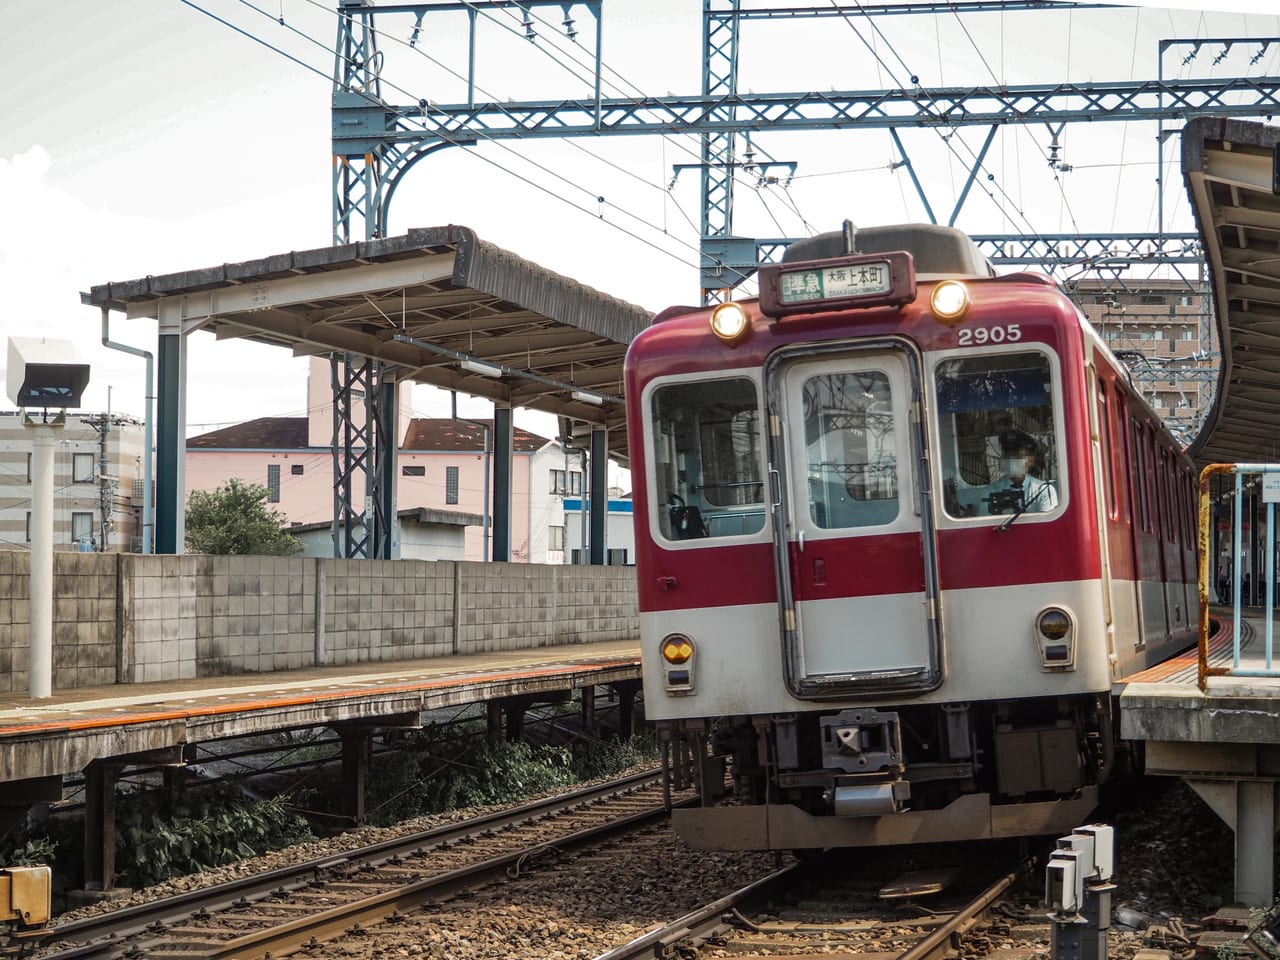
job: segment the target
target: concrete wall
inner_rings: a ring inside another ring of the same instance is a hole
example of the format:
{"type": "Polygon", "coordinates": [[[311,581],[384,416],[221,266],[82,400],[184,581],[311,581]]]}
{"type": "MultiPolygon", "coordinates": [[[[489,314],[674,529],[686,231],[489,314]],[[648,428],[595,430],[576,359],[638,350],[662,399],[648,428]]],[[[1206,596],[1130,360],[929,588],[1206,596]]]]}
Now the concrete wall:
{"type": "MultiPolygon", "coordinates": [[[[445,561],[377,561],[307,558],[166,556],[61,553],[55,554],[54,689],[166,680],[376,661],[389,661],[638,637],[634,569],[445,561]]],[[[0,550],[0,694],[26,695],[29,684],[29,553],[0,550]]]]}

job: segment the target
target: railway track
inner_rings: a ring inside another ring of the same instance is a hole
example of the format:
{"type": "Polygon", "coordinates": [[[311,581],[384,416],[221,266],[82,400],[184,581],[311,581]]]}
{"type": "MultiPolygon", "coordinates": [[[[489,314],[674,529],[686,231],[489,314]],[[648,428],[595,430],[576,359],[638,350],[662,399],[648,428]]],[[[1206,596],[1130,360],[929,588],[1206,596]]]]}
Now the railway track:
{"type": "Polygon", "coordinates": [[[40,960],[108,960],[146,958],[150,960],[204,960],[284,956],[317,946],[338,935],[372,927],[427,902],[499,877],[513,876],[544,859],[600,842],[610,835],[665,816],[668,806],[656,770],[453,825],[445,826],[319,860],[280,869],[150,903],[61,924],[40,932],[40,960]]]}
{"type": "MultiPolygon", "coordinates": [[[[1047,935],[1048,923],[1038,924],[1004,899],[1029,875],[1030,861],[1024,861],[968,897],[946,896],[947,905],[925,910],[908,896],[884,899],[877,881],[829,874],[821,864],[801,862],[779,870],[599,956],[596,960],[646,960],[671,957],[732,956],[737,959],[783,955],[852,957],[862,955],[877,960],[940,960],[945,957],[981,956],[990,951],[992,934],[1004,938],[1021,921],[1023,936],[1047,935]]],[[[941,885],[923,882],[921,888],[941,885]]]]}

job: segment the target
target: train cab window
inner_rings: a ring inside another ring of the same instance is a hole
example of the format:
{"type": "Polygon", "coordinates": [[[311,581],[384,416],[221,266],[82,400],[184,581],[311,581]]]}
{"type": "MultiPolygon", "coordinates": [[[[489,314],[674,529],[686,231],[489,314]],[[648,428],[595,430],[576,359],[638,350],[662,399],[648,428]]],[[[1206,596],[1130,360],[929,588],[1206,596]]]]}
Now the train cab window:
{"type": "Polygon", "coordinates": [[[761,532],[765,523],[762,438],[759,397],[756,385],[746,377],[659,386],[653,393],[650,410],[654,484],[658,497],[656,516],[661,537],[670,540],[747,535],[761,532]]]}
{"type": "Polygon", "coordinates": [[[885,373],[876,369],[822,374],[807,378],[803,385],[803,413],[810,520],[821,529],[847,529],[891,523],[898,515],[898,469],[895,428],[890,381],[885,373]]]}
{"type": "Polygon", "coordinates": [[[1057,509],[1064,490],[1054,414],[1054,383],[1048,357],[1038,352],[985,355],[942,361],[935,373],[940,444],[939,458],[943,480],[942,506],[950,517],[962,518],[1050,512],[1057,509]]]}

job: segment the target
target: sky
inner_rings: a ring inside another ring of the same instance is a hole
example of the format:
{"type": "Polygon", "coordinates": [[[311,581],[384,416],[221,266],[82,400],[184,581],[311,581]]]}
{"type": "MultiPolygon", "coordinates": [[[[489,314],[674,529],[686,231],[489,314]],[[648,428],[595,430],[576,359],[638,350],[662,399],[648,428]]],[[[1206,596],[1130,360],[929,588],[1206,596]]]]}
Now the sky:
{"type": "MultiPolygon", "coordinates": [[[[60,0],[31,6],[11,22],[6,46],[10,80],[0,88],[0,293],[0,335],[68,339],[92,373],[81,409],[143,415],[143,361],[101,346],[101,313],[79,299],[92,286],[324,246],[332,239],[330,107],[336,0],[60,0]]],[[[874,90],[911,85],[938,86],[1119,81],[1165,78],[1280,75],[1280,44],[1235,44],[1220,61],[1209,47],[1187,60],[1189,45],[1158,53],[1161,39],[1280,37],[1274,0],[1221,0],[1211,14],[1182,1],[1105,10],[867,18],[744,25],[739,84],[746,91],[874,90]]],[[[655,312],[673,303],[697,303],[698,171],[674,167],[697,162],[697,140],[687,137],[603,137],[590,139],[505,141],[448,149],[415,165],[390,208],[389,234],[455,222],[531,261],[655,312]]],[[[1151,232],[1157,228],[1157,173],[1163,168],[1166,229],[1192,231],[1173,138],[1159,151],[1154,123],[1071,124],[1059,133],[1057,154],[1071,170],[1050,167],[1052,133],[1044,125],[1002,127],[956,224],[972,232],[1151,232]]],[[[742,178],[735,189],[734,232],[749,237],[799,236],[836,228],[847,217],[862,225],[926,219],[924,210],[884,131],[757,133],[755,155],[797,165],[789,183],[742,178]]],[[[700,3],[693,0],[605,0],[602,44],[607,96],[697,94],[701,71],[700,3]]],[[[197,332],[189,344],[188,434],[258,417],[305,415],[307,363],[275,347],[225,341],[197,332]]],[[[477,20],[477,98],[498,101],[588,97],[590,71],[572,60],[559,5],[536,9],[535,41],[504,12],[487,10],[477,20]]],[[[467,57],[463,15],[434,14],[410,48],[411,20],[381,17],[384,95],[393,103],[462,101],[467,57]]],[[[904,144],[940,220],[951,211],[986,130],[902,130],[904,144]]],[[[112,316],[111,339],[154,351],[155,322],[112,316]]],[[[421,415],[448,415],[447,395],[417,386],[411,405],[421,415]]],[[[595,22],[581,5],[573,7],[580,59],[589,55],[595,22]]],[[[525,411],[516,424],[551,436],[553,419],[525,411]]],[[[460,397],[462,415],[488,416],[486,402],[460,397]]]]}

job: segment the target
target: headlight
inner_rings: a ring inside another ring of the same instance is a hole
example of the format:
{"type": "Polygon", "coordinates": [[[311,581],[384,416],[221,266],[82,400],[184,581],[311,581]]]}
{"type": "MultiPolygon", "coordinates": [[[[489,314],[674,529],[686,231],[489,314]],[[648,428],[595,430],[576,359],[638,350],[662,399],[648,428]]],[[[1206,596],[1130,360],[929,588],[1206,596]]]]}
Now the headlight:
{"type": "Polygon", "coordinates": [[[1050,607],[1040,611],[1035,622],[1036,638],[1042,669],[1055,672],[1075,669],[1075,645],[1074,622],[1069,613],[1061,608],[1050,607]]]}
{"type": "Polygon", "coordinates": [[[720,304],[713,309],[710,318],[711,329],[716,336],[726,342],[731,343],[742,337],[748,329],[748,318],[745,310],[740,304],[732,301],[720,304]]]}
{"type": "Polygon", "coordinates": [[[1070,629],[1070,619],[1063,611],[1056,609],[1050,609],[1043,612],[1039,617],[1037,626],[1041,634],[1049,640],[1059,640],[1066,636],[1070,629]]]}
{"type": "Polygon", "coordinates": [[[967,286],[959,281],[947,280],[939,283],[934,287],[930,300],[932,311],[939,320],[949,324],[959,323],[968,313],[972,302],[967,286]]]}

